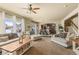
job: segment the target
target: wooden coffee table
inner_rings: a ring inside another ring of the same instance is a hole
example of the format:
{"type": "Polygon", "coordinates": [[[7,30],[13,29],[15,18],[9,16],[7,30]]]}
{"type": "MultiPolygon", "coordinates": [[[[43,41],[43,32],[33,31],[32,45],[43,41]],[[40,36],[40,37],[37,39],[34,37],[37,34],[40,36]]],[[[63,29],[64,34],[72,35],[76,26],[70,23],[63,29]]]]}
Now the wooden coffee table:
{"type": "Polygon", "coordinates": [[[23,39],[23,43],[19,44],[19,41],[16,41],[9,44],[7,44],[1,47],[2,51],[2,55],[19,55],[25,53],[31,46],[31,39],[30,39],[26,37],[26,38],[23,39]]]}

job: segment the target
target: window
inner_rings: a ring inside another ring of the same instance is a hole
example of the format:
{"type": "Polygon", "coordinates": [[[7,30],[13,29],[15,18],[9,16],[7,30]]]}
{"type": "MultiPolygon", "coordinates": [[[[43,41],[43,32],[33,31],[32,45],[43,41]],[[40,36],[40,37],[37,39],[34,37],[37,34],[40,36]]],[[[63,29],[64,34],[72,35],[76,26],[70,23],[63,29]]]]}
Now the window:
{"type": "Polygon", "coordinates": [[[6,13],[5,16],[5,20],[4,21],[5,25],[5,29],[6,33],[12,33],[13,31],[13,25],[14,27],[13,23],[12,19],[13,21],[12,15],[6,13]]]}
{"type": "Polygon", "coordinates": [[[10,20],[5,20],[6,29],[5,27],[6,34],[7,33],[12,33],[13,31],[13,22],[10,20]]]}

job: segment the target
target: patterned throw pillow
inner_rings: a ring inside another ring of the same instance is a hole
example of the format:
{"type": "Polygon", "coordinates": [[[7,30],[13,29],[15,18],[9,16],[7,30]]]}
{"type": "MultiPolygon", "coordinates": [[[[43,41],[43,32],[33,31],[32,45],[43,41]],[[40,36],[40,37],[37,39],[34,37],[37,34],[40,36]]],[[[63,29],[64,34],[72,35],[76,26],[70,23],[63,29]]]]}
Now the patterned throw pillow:
{"type": "Polygon", "coordinates": [[[68,33],[58,33],[60,34],[56,34],[55,37],[57,37],[66,38],[67,34],[68,33]]]}

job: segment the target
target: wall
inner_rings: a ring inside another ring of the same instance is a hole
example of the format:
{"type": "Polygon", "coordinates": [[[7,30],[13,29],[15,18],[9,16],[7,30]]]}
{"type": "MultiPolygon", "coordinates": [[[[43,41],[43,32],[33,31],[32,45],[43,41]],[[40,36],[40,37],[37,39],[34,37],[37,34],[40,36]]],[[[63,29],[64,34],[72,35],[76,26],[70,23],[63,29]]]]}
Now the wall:
{"type": "Polygon", "coordinates": [[[74,24],[78,26],[78,16],[73,19],[71,20],[75,23],[74,24]]]}
{"type": "Polygon", "coordinates": [[[78,24],[78,33],[77,33],[79,36],[79,4],[78,7],[69,14],[63,19],[62,19],[61,23],[63,27],[64,25],[64,21],[68,19],[74,15],[78,14],[78,18],[77,16],[76,21],[74,19],[73,22],[74,20],[77,26],[78,24]]]}
{"type": "Polygon", "coordinates": [[[0,15],[0,34],[5,33],[5,29],[4,20],[4,16],[5,16],[4,12],[1,12],[0,15]]]}
{"type": "MultiPolygon", "coordinates": [[[[0,25],[2,24],[2,15],[0,11],[0,25]]],[[[0,26],[0,32],[1,34],[2,30],[2,26],[0,26]]]]}
{"type": "Polygon", "coordinates": [[[61,21],[62,26],[64,26],[64,21],[76,14],[78,13],[79,8],[77,8],[74,10],[63,19],[61,21]]]}
{"type": "Polygon", "coordinates": [[[3,25],[2,14],[2,12],[0,12],[0,35],[3,31],[2,32],[3,29],[1,25],[3,25]]]}
{"type": "Polygon", "coordinates": [[[29,18],[25,18],[24,22],[25,24],[25,31],[29,31],[31,26],[31,19],[29,18]]]}
{"type": "MultiPolygon", "coordinates": [[[[6,11],[2,10],[2,12],[0,12],[0,34],[2,34],[6,33],[5,28],[4,19],[5,21],[6,15],[6,11]]],[[[16,17],[17,15],[10,13],[12,14],[11,19],[13,22],[15,27],[13,29],[13,33],[16,33],[16,19],[17,21],[16,17]]],[[[20,16],[18,16],[22,18],[20,19],[22,24],[22,31],[25,31],[24,20],[24,18],[20,16]]],[[[9,16],[8,15],[8,17],[9,17],[9,16]]]]}
{"type": "Polygon", "coordinates": [[[26,18],[24,22],[25,22],[25,30],[27,33],[30,32],[33,27],[34,27],[35,31],[35,34],[37,34],[39,29],[37,28],[40,28],[36,26],[39,25],[38,23],[32,20],[32,18],[26,18]]]}

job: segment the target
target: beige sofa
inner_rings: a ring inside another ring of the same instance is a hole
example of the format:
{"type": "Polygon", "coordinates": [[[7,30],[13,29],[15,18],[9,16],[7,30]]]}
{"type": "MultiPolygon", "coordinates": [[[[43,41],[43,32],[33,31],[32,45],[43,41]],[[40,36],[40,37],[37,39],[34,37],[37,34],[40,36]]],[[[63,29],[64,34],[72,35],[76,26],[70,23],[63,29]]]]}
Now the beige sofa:
{"type": "Polygon", "coordinates": [[[69,47],[69,45],[67,43],[69,40],[70,33],[66,32],[64,33],[62,33],[54,35],[51,37],[51,41],[52,41],[65,47],[69,47]]]}
{"type": "MultiPolygon", "coordinates": [[[[11,33],[9,34],[0,34],[0,47],[6,44],[8,44],[14,41],[18,40],[18,35],[15,33],[11,33]]],[[[1,53],[1,48],[0,51],[1,53]]]]}

